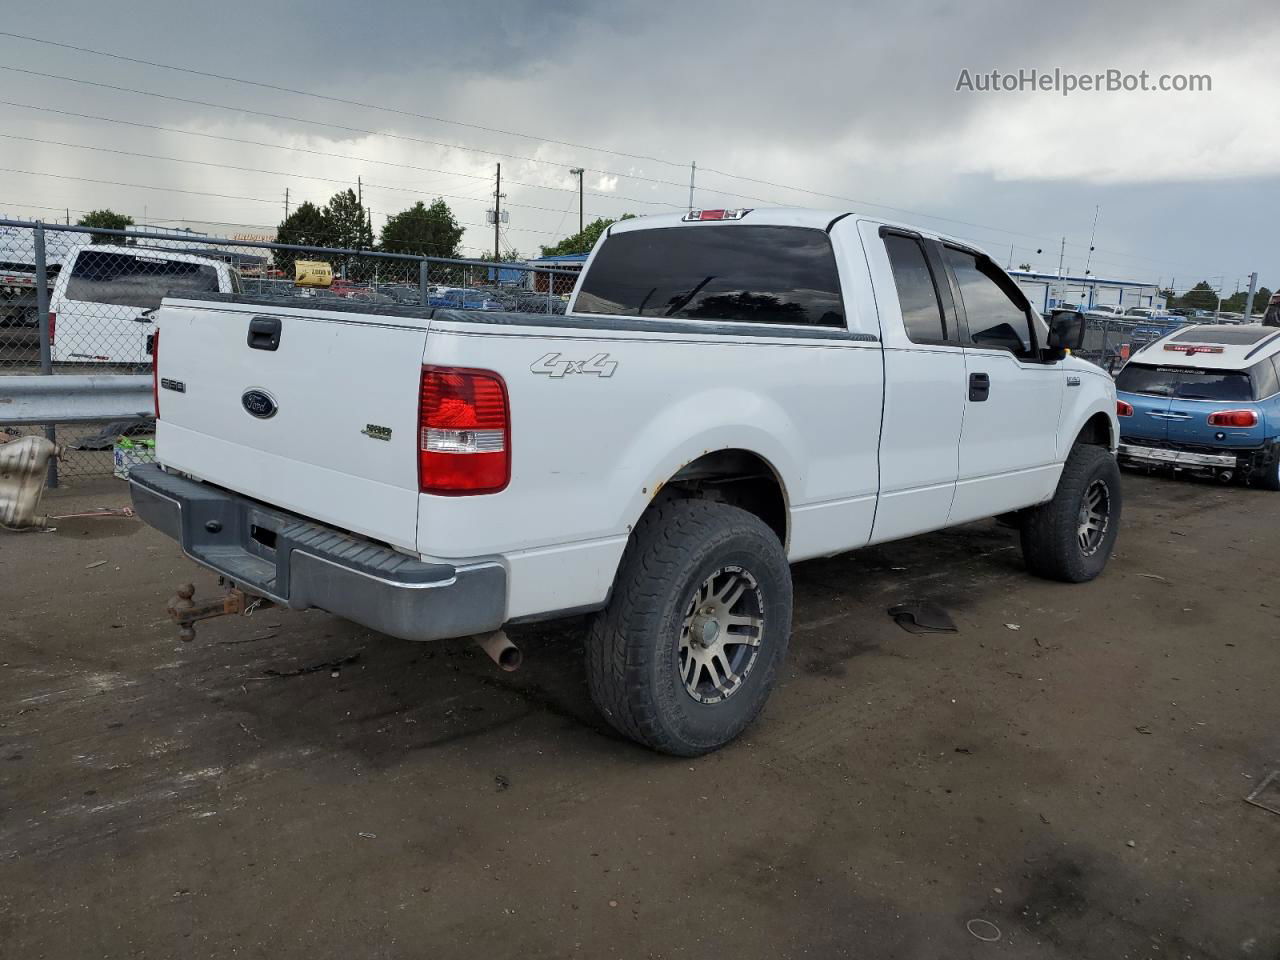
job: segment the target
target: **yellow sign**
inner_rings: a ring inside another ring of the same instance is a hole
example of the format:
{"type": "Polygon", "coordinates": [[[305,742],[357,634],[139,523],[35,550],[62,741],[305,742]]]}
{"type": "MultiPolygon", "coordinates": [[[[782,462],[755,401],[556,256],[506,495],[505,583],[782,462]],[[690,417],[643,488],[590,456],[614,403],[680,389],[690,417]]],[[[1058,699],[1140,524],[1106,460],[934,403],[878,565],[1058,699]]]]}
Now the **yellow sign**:
{"type": "Polygon", "coordinates": [[[321,261],[296,260],[295,265],[295,285],[310,287],[328,287],[332,284],[333,278],[332,269],[329,263],[321,261]]]}

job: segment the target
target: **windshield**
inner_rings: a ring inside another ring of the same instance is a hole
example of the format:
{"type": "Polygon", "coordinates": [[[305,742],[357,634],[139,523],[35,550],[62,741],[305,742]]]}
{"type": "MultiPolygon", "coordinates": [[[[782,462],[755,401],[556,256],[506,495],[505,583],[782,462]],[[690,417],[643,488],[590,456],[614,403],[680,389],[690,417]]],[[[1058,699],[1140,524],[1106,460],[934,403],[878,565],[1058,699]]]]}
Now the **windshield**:
{"type": "Polygon", "coordinates": [[[1117,389],[1124,392],[1191,400],[1234,401],[1251,401],[1254,397],[1249,373],[1241,371],[1207,370],[1177,367],[1159,367],[1130,363],[1121,371],[1116,380],[1117,389]]]}

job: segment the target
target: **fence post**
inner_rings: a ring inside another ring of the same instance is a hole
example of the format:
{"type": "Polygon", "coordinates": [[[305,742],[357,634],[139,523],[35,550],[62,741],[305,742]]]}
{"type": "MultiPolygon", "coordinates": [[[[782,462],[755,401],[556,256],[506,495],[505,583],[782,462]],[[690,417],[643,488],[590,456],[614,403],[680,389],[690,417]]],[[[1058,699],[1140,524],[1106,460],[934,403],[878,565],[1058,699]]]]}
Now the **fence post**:
{"type": "Polygon", "coordinates": [[[424,308],[428,305],[429,296],[428,292],[429,282],[429,263],[424,259],[420,261],[419,280],[421,303],[424,308]]]}
{"type": "MultiPolygon", "coordinates": [[[[52,348],[49,309],[48,278],[44,223],[37,221],[33,231],[33,238],[35,269],[35,291],[39,338],[40,374],[47,376],[52,374],[52,348]]],[[[47,470],[47,488],[54,488],[58,486],[57,458],[49,458],[47,470]]],[[[56,445],[56,424],[45,424],[45,436],[56,445]]]]}

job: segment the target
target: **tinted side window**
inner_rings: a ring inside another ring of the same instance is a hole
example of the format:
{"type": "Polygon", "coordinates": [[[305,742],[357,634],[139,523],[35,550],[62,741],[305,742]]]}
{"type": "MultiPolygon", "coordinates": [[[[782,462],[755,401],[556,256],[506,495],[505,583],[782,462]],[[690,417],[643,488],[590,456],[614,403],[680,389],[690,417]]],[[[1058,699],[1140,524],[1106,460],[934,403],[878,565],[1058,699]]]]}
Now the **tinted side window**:
{"type": "Polygon", "coordinates": [[[1277,370],[1271,359],[1266,359],[1255,364],[1249,371],[1250,377],[1253,387],[1254,398],[1259,400],[1268,398],[1280,392],[1280,380],[1277,376],[1277,370]]]}
{"type": "Polygon", "coordinates": [[[933,277],[920,242],[915,238],[894,234],[885,234],[884,241],[894,278],[907,337],[914,342],[936,342],[946,340],[946,330],[941,306],[933,277]]]}
{"type": "Polygon", "coordinates": [[[77,256],[65,293],[66,299],[104,304],[146,308],[158,307],[162,298],[171,292],[176,294],[219,291],[217,271],[213,266],[196,263],[149,258],[145,256],[86,250],[77,256]]]}
{"type": "Polygon", "coordinates": [[[764,225],[696,225],[621,232],[605,240],[586,274],[574,308],[579,313],[843,327],[846,321],[834,254],[827,234],[819,229],[764,225]]]}
{"type": "Polygon", "coordinates": [[[969,340],[974,346],[1007,349],[1019,356],[1032,356],[1033,350],[1029,319],[1024,309],[1004,288],[1006,282],[1000,273],[968,252],[946,247],[944,255],[958,282],[968,322],[969,340]]]}

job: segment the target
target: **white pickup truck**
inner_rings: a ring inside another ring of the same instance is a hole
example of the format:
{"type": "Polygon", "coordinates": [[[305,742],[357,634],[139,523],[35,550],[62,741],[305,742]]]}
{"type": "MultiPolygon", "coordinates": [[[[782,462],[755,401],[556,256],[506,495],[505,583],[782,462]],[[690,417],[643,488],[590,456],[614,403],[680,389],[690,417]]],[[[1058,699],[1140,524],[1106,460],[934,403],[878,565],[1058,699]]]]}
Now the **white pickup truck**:
{"type": "Polygon", "coordinates": [[[782,663],[792,625],[791,563],[999,515],[1019,527],[1027,567],[1041,576],[1082,583],[1102,572],[1113,546],[1121,513],[1115,387],[1103,370],[1067,354],[1083,334],[1083,315],[1058,313],[1047,327],[1016,286],[987,255],[959,241],[853,214],[794,209],[756,209],[647,217],[614,224],[591,253],[564,316],[263,300],[227,294],[165,300],[157,315],[157,464],[134,468],[130,483],[138,515],[180,542],[188,556],[232,581],[240,599],[197,603],[184,591],[173,613],[189,638],[193,621],[263,599],[297,609],[316,607],[410,641],[476,635],[501,665],[518,660],[504,625],[592,612],[585,659],[592,698],[617,731],[661,751],[690,756],[716,749],[737,736],[762,708],[782,663]]]}

